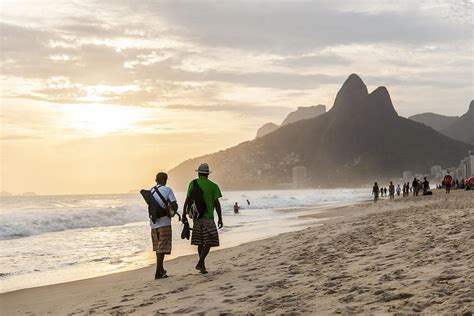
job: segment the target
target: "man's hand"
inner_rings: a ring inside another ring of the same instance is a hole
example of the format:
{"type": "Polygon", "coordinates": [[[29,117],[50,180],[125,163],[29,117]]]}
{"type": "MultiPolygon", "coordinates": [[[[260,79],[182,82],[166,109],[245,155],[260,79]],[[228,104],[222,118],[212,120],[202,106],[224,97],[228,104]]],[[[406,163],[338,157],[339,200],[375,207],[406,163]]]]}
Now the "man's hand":
{"type": "Polygon", "coordinates": [[[222,218],[219,218],[218,221],[218,227],[220,230],[223,226],[223,223],[222,218]]]}

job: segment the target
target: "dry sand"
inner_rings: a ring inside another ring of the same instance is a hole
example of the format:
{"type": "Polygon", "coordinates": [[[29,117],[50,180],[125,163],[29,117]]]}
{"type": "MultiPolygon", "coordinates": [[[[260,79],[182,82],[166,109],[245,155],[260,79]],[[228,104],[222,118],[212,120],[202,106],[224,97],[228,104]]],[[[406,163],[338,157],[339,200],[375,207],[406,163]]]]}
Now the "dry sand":
{"type": "Polygon", "coordinates": [[[327,221],[325,225],[219,251],[211,252],[207,264],[210,273],[202,276],[193,269],[198,256],[186,256],[166,263],[171,278],[153,281],[154,267],[97,278],[13,292],[0,295],[1,315],[32,314],[113,314],[206,313],[210,314],[229,313],[252,313],[351,314],[355,313],[376,314],[409,313],[440,314],[467,314],[474,311],[474,191],[463,192],[457,191],[448,196],[438,191],[431,197],[399,199],[394,202],[382,201],[375,206],[371,204],[361,204],[329,211],[316,217],[340,216],[327,221]]]}

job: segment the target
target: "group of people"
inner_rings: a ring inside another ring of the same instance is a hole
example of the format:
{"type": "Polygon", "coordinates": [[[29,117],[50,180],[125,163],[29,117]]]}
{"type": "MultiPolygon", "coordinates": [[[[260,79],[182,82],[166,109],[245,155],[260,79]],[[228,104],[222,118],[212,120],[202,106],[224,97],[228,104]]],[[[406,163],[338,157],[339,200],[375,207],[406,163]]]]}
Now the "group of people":
{"type": "MultiPolygon", "coordinates": [[[[238,204],[238,202],[235,202],[234,207],[233,205],[234,214],[238,214],[241,207],[238,204]]],[[[250,206],[250,201],[247,199],[246,201],[248,206],[250,206]]]]}
{"type": "MultiPolygon", "coordinates": [[[[197,170],[198,177],[189,183],[185,202],[184,202],[182,218],[178,217],[188,229],[189,235],[189,225],[188,216],[196,205],[196,196],[202,200],[204,209],[199,211],[199,216],[194,215],[191,240],[191,245],[197,246],[199,259],[195,269],[204,274],[208,273],[206,268],[205,261],[211,247],[215,247],[219,246],[219,234],[214,219],[214,209],[218,217],[218,228],[223,228],[223,223],[221,207],[219,200],[222,196],[219,186],[208,178],[211,172],[207,163],[202,163],[197,170]]],[[[157,262],[155,275],[155,279],[168,278],[167,272],[164,268],[164,256],[171,254],[172,246],[172,237],[171,220],[177,212],[178,208],[177,200],[172,189],[166,185],[168,178],[167,174],[163,172],[159,172],[155,177],[156,185],[149,190],[160,207],[164,209],[169,209],[172,211],[154,220],[150,217],[151,237],[154,251],[156,252],[157,262]]],[[[182,237],[186,235],[183,229],[182,237]]]]}
{"type": "MultiPolygon", "coordinates": [[[[396,190],[392,181],[391,181],[389,185],[388,190],[387,189],[386,187],[380,189],[377,182],[374,184],[372,193],[374,197],[374,202],[376,203],[380,195],[381,196],[387,196],[387,190],[388,192],[390,197],[390,200],[394,199],[395,193],[396,190]]],[[[400,186],[398,184],[397,191],[398,196],[399,194],[400,186]]]]}
{"type": "MultiPolygon", "coordinates": [[[[422,180],[415,177],[410,186],[410,182],[404,183],[402,189],[399,183],[395,189],[393,182],[391,181],[389,185],[388,191],[386,187],[381,188],[380,189],[376,181],[374,185],[372,193],[374,197],[374,202],[375,204],[380,197],[387,196],[387,190],[390,196],[390,201],[395,199],[395,191],[399,197],[402,191],[403,193],[403,197],[409,196],[411,191],[414,197],[418,196],[421,191],[423,195],[432,195],[432,192],[430,190],[430,184],[426,177],[422,180]]],[[[447,194],[449,194],[452,186],[457,184],[456,183],[448,172],[444,178],[442,182],[442,187],[445,188],[447,194]]],[[[457,182],[459,186],[459,181],[457,181],[457,182]]],[[[439,187],[436,188],[441,188],[441,186],[439,187]]]]}
{"type": "MultiPolygon", "coordinates": [[[[471,189],[471,187],[468,182],[464,179],[458,180],[460,179],[454,179],[456,180],[452,180],[452,182],[450,185],[450,189],[460,189],[464,190],[467,189],[467,190],[471,189]]],[[[442,183],[437,186],[437,188],[441,189],[443,188],[447,188],[446,183],[447,182],[443,179],[442,183]]]]}

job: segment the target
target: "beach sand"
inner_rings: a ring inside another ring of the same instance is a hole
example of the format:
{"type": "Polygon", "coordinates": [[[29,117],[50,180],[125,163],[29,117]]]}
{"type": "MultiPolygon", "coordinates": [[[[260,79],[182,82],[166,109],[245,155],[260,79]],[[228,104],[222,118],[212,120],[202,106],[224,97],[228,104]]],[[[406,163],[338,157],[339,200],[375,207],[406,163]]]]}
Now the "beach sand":
{"type": "Polygon", "coordinates": [[[448,196],[438,190],[433,197],[399,198],[394,202],[382,201],[377,204],[363,203],[315,214],[319,218],[331,217],[323,225],[236,247],[211,252],[207,261],[209,274],[201,275],[194,269],[197,259],[197,255],[182,257],[165,263],[170,278],[155,281],[153,267],[91,279],[0,294],[1,315],[34,314],[113,314],[206,313],[210,314],[251,312],[259,313],[344,314],[360,313],[389,314],[395,313],[460,314],[474,312],[474,191],[456,191],[448,196]]]}

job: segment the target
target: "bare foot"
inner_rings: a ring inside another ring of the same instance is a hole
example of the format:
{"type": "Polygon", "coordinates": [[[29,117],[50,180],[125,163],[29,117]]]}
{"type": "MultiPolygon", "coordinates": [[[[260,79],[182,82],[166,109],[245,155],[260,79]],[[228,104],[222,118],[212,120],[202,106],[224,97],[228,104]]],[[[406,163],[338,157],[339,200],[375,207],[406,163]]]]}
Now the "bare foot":
{"type": "Polygon", "coordinates": [[[208,272],[205,267],[206,266],[204,266],[199,263],[198,263],[195,268],[195,269],[200,271],[201,274],[207,274],[208,272]]]}

